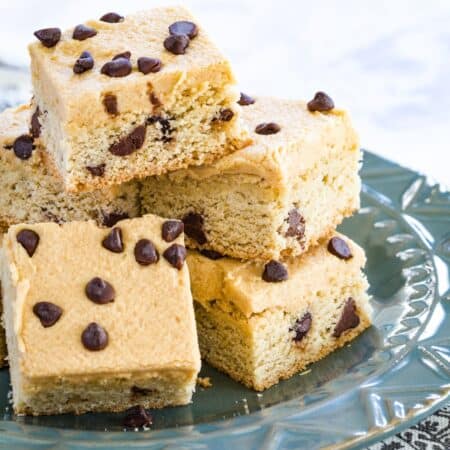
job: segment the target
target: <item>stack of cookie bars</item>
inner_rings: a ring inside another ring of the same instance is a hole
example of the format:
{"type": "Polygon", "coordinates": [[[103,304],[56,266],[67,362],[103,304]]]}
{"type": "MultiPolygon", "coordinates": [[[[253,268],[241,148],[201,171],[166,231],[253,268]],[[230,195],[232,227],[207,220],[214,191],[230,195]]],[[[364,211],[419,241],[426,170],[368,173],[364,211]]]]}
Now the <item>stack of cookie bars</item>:
{"type": "Polygon", "coordinates": [[[150,420],[145,409],[190,403],[200,365],[200,357],[247,387],[261,391],[298,372],[358,336],[371,323],[366,281],[362,271],[365,261],[364,250],[334,229],[359,207],[359,144],[347,113],[335,107],[331,98],[319,91],[310,102],[240,95],[230,65],[189,12],[178,7],[154,9],[125,17],[113,12],[62,33],[57,27],[39,30],[30,49],[34,94],[30,103],[0,114],[0,229],[4,234],[0,253],[3,313],[15,413],[35,415],[95,411],[120,411],[132,407],[127,426],[147,425],[150,420]]]}

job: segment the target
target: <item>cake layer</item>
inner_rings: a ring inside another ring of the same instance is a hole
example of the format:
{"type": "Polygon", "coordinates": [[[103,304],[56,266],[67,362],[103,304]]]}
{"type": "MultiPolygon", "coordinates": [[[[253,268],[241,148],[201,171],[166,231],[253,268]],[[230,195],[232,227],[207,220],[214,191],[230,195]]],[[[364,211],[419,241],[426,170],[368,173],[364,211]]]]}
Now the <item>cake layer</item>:
{"type": "Polygon", "coordinates": [[[112,225],[119,218],[132,217],[139,215],[138,183],[132,182],[87,193],[71,194],[64,192],[64,186],[60,179],[52,174],[47,168],[44,160],[46,155],[45,150],[41,145],[30,133],[32,113],[29,105],[22,105],[17,108],[9,109],[0,113],[0,191],[0,231],[5,231],[8,226],[24,222],[31,223],[50,221],[61,223],[66,221],[95,219],[100,224],[112,225]]]}
{"type": "Polygon", "coordinates": [[[359,207],[360,180],[358,174],[360,154],[358,140],[346,111],[335,109],[325,112],[310,112],[305,102],[268,98],[256,98],[253,104],[243,106],[243,119],[251,134],[254,144],[222,159],[211,165],[179,171],[162,176],[146,178],[142,184],[141,199],[143,211],[184,219],[188,247],[213,250],[234,258],[267,260],[299,255],[334,230],[341,221],[359,207]]]}
{"type": "Polygon", "coordinates": [[[185,253],[181,223],[149,215],[139,219],[124,220],[112,229],[99,228],[92,222],[72,222],[59,225],[51,223],[12,226],[5,236],[1,254],[4,315],[13,390],[14,411],[18,414],[54,414],[66,412],[119,411],[138,403],[148,408],[184,404],[190,401],[200,363],[188,271],[184,262],[185,253]],[[172,233],[162,232],[168,226],[172,233]]]}
{"type": "Polygon", "coordinates": [[[29,46],[37,119],[41,126],[41,138],[51,156],[52,163],[63,178],[67,191],[90,190],[104,186],[123,182],[135,177],[158,174],[192,165],[208,163],[243,146],[249,140],[239,122],[238,94],[230,64],[187,10],[181,7],[153,9],[124,17],[117,16],[114,21],[93,20],[62,33],[58,30],[40,30],[36,33],[41,42],[35,42],[29,46]]]}
{"type": "Polygon", "coordinates": [[[219,256],[209,253],[203,255],[196,251],[189,251],[188,259],[201,354],[208,363],[255,390],[263,390],[297,373],[353,339],[369,326],[371,310],[366,292],[367,282],[361,270],[365,261],[364,253],[355,243],[341,235],[334,235],[331,243],[324,241],[304,255],[286,263],[272,261],[268,263],[242,262],[228,258],[211,259],[219,256]]]}

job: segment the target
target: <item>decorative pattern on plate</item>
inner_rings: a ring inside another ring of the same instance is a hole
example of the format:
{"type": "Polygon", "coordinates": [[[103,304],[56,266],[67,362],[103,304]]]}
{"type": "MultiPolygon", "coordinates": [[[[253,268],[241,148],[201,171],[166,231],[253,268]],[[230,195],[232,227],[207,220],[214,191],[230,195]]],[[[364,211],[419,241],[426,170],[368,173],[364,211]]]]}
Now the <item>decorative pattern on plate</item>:
{"type": "Polygon", "coordinates": [[[38,448],[69,447],[73,449],[87,448],[95,442],[96,448],[134,448],[159,449],[179,448],[179,442],[185,449],[216,448],[276,449],[317,448],[332,447],[336,449],[370,445],[422,418],[441,405],[450,395],[450,295],[448,275],[450,268],[450,195],[417,173],[365,152],[362,174],[363,181],[362,210],[343,225],[342,230],[366,249],[368,260],[366,271],[370,282],[375,325],[354,342],[311,367],[311,369],[260,394],[250,391],[207,366],[201,375],[212,378],[213,388],[198,390],[191,406],[155,411],[153,428],[150,432],[134,433],[120,433],[121,415],[96,415],[23,418],[13,419],[7,410],[8,377],[5,370],[0,375],[0,406],[6,410],[1,424],[0,445],[38,448]]]}

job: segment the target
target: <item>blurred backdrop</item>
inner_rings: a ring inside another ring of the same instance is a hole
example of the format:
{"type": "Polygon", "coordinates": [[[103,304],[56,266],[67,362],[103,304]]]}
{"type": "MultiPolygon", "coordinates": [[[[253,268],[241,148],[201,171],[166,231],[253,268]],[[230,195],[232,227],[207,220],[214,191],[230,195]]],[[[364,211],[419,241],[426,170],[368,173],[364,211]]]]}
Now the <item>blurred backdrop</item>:
{"type": "MultiPolygon", "coordinates": [[[[257,95],[271,95],[309,99],[316,90],[324,90],[332,96],[336,104],[350,109],[364,147],[430,175],[442,183],[450,186],[450,0],[408,0],[384,1],[344,0],[338,1],[276,0],[190,0],[174,2],[190,7],[218,44],[231,60],[243,91],[257,95]]],[[[28,64],[27,43],[33,39],[33,30],[48,26],[69,27],[109,11],[125,13],[161,4],[175,4],[167,1],[143,0],[0,0],[0,78],[1,100],[3,104],[29,98],[30,90],[27,69],[28,64]]]]}

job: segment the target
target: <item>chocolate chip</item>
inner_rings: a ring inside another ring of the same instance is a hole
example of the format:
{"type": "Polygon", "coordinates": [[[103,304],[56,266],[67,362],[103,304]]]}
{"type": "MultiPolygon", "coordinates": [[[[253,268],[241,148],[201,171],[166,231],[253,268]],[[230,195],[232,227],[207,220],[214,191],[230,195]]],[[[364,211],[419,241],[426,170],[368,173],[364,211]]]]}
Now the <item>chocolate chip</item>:
{"type": "Polygon", "coordinates": [[[164,40],[164,46],[166,50],[176,55],[185,54],[186,49],[189,45],[190,41],[189,37],[185,35],[171,35],[164,40]]]}
{"type": "Polygon", "coordinates": [[[342,334],[344,332],[349,329],[356,328],[360,323],[359,317],[356,312],[356,304],[354,299],[350,297],[346,301],[339,320],[335,327],[333,334],[333,337],[339,338],[342,334]]]}
{"type": "Polygon", "coordinates": [[[75,27],[73,33],[72,38],[76,40],[82,41],[92,37],[96,35],[97,31],[94,29],[85,25],[81,24],[75,27]]]}
{"type": "Polygon", "coordinates": [[[157,391],[154,389],[142,388],[134,385],[134,386],[131,387],[131,393],[134,395],[143,396],[148,395],[157,391]]]}
{"type": "Polygon", "coordinates": [[[16,238],[17,242],[21,244],[26,251],[30,258],[33,256],[38,246],[40,240],[39,236],[35,231],[28,229],[23,229],[17,234],[16,238]]]}
{"type": "Polygon", "coordinates": [[[149,125],[156,124],[154,123],[159,123],[162,136],[159,140],[163,142],[170,142],[172,139],[171,135],[174,131],[171,127],[170,120],[166,118],[164,118],[160,116],[151,116],[147,118],[146,123],[149,125]]]}
{"type": "Polygon", "coordinates": [[[154,244],[150,240],[146,239],[140,239],[136,244],[134,249],[134,253],[136,261],[141,265],[145,266],[159,262],[159,254],[154,244]]]}
{"type": "Polygon", "coordinates": [[[305,230],[305,221],[303,217],[295,207],[289,211],[287,220],[288,224],[288,228],[285,235],[287,237],[298,237],[300,238],[304,236],[305,230]]]}
{"type": "Polygon", "coordinates": [[[200,252],[202,255],[212,260],[218,260],[223,258],[224,256],[220,253],[213,250],[204,249],[200,250],[200,252]]]}
{"type": "Polygon", "coordinates": [[[189,21],[177,21],[169,26],[169,33],[172,35],[186,35],[191,39],[195,38],[198,34],[198,27],[193,23],[189,21]]]}
{"type": "Polygon", "coordinates": [[[325,93],[321,91],[317,92],[312,100],[308,102],[307,106],[309,111],[313,112],[315,111],[324,112],[332,110],[335,106],[333,100],[325,93]]]}
{"type": "Polygon", "coordinates": [[[151,102],[153,106],[157,106],[157,107],[162,105],[161,101],[159,99],[155,94],[154,92],[151,92],[150,97],[150,102],[151,102]]]}
{"type": "Polygon", "coordinates": [[[200,214],[191,212],[185,216],[182,220],[184,224],[184,231],[186,235],[197,242],[201,245],[206,243],[207,241],[206,235],[203,227],[204,223],[204,218],[200,214]]]}
{"type": "Polygon", "coordinates": [[[30,130],[31,136],[35,139],[39,137],[41,132],[41,125],[39,121],[40,111],[39,107],[37,107],[34,112],[31,118],[31,123],[30,130]]]}
{"type": "Polygon", "coordinates": [[[165,250],[163,254],[164,257],[171,265],[180,271],[186,258],[187,253],[185,247],[181,245],[177,244],[173,244],[165,250]]]}
{"type": "Polygon", "coordinates": [[[327,248],[329,252],[341,259],[347,260],[352,258],[352,254],[350,249],[346,241],[338,237],[332,237],[329,242],[327,248]]]}
{"type": "Polygon", "coordinates": [[[102,222],[104,226],[111,227],[115,226],[119,221],[124,220],[129,218],[129,214],[125,212],[117,213],[119,212],[114,212],[108,213],[102,212],[103,218],[102,222]]]}
{"type": "Polygon", "coordinates": [[[89,52],[85,51],[83,51],[80,56],[75,62],[74,66],[73,67],[73,72],[76,74],[80,74],[92,69],[94,65],[94,60],[92,56],[89,52]]]}
{"type": "Polygon", "coordinates": [[[138,405],[133,407],[126,410],[126,415],[123,420],[124,427],[131,429],[140,428],[146,426],[152,425],[152,416],[145,410],[143,406],[138,405]]]}
{"type": "Polygon", "coordinates": [[[240,96],[240,100],[239,98],[238,104],[242,106],[247,106],[255,103],[255,100],[251,97],[245,94],[246,93],[241,93],[240,96]]]}
{"type": "Polygon", "coordinates": [[[98,351],[104,349],[108,344],[108,334],[106,330],[98,324],[92,321],[85,329],[82,333],[81,337],[82,343],[87,350],[94,351],[98,351]]]}
{"type": "Polygon", "coordinates": [[[219,115],[218,120],[220,121],[227,122],[231,120],[234,116],[234,112],[230,109],[222,109],[219,113],[219,115]]]}
{"type": "Polygon", "coordinates": [[[255,133],[262,135],[270,135],[278,133],[281,129],[281,127],[277,124],[273,122],[268,122],[270,123],[262,123],[258,125],[255,129],[255,133]]]}
{"type": "Polygon", "coordinates": [[[109,233],[102,241],[102,246],[108,250],[115,253],[120,253],[124,251],[123,241],[122,240],[122,233],[120,227],[114,227],[109,233]]]}
{"type": "Polygon", "coordinates": [[[307,334],[309,331],[311,327],[312,322],[312,318],[311,314],[307,311],[299,320],[298,318],[291,329],[290,327],[290,331],[293,331],[295,334],[293,338],[293,340],[297,343],[301,341],[307,334]]]}
{"type": "Polygon", "coordinates": [[[103,98],[103,105],[107,113],[112,115],[116,115],[118,114],[118,110],[117,97],[113,94],[105,94],[103,98]]]}
{"type": "Polygon", "coordinates": [[[101,73],[108,76],[113,77],[122,77],[126,76],[130,74],[132,70],[132,66],[130,60],[123,57],[118,58],[113,60],[105,63],[101,69],[101,73]]]}
{"type": "Polygon", "coordinates": [[[130,134],[124,137],[120,140],[109,147],[109,151],[114,155],[119,156],[126,156],[131,154],[142,147],[145,140],[146,133],[146,129],[145,125],[140,125],[133,130],[130,134]]]}
{"type": "Polygon", "coordinates": [[[124,17],[114,12],[110,12],[105,14],[100,18],[100,22],[101,21],[109,23],[115,23],[122,22],[124,19],[124,17]]]}
{"type": "Polygon", "coordinates": [[[282,263],[272,260],[265,265],[264,270],[262,275],[262,279],[267,282],[279,282],[284,281],[288,279],[288,272],[286,267],[282,263]]]}
{"type": "Polygon", "coordinates": [[[85,288],[85,293],[88,298],[95,303],[100,304],[104,304],[109,303],[114,301],[115,295],[115,291],[112,285],[106,281],[98,277],[95,277],[88,282],[85,288]]]}
{"type": "Polygon", "coordinates": [[[105,171],[106,164],[104,163],[103,163],[96,166],[86,166],[86,169],[90,172],[92,176],[101,177],[104,175],[105,171]]]}
{"type": "Polygon", "coordinates": [[[17,137],[13,144],[13,149],[14,153],[19,159],[24,160],[28,159],[32,156],[32,152],[34,148],[33,142],[33,138],[29,135],[24,135],[17,137]]]}
{"type": "Polygon", "coordinates": [[[171,242],[177,238],[184,230],[184,226],[183,222],[176,220],[168,220],[163,223],[162,228],[162,238],[167,242],[171,242]]]}
{"type": "Polygon", "coordinates": [[[159,72],[161,70],[162,64],[160,59],[154,58],[145,57],[141,57],[137,59],[138,70],[144,74],[153,73],[159,72]]]}
{"type": "Polygon", "coordinates": [[[33,307],[33,312],[39,319],[43,327],[47,328],[55,324],[60,318],[62,314],[63,310],[58,306],[50,302],[37,302],[33,307]]]}
{"type": "Polygon", "coordinates": [[[41,29],[34,32],[35,37],[40,40],[43,45],[48,48],[54,47],[59,41],[61,37],[61,30],[58,28],[44,28],[46,29],[41,29]]]}
{"type": "Polygon", "coordinates": [[[112,60],[116,60],[122,58],[126,58],[124,59],[130,60],[131,56],[131,52],[130,51],[126,51],[115,55],[112,59],[112,60]]]}

